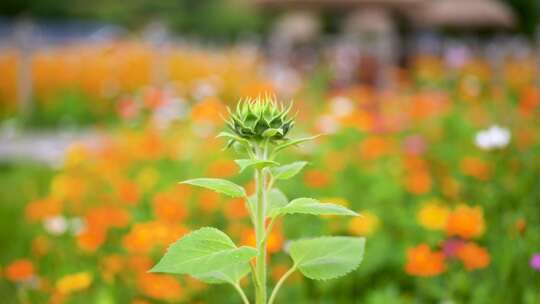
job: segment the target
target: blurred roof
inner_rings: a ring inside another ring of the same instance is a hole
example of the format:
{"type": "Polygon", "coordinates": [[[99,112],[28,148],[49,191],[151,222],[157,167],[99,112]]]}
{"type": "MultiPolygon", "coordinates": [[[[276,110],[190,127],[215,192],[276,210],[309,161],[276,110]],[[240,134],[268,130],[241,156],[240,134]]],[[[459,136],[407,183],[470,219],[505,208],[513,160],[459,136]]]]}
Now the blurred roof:
{"type": "Polygon", "coordinates": [[[315,7],[322,8],[351,8],[363,6],[384,6],[395,7],[416,5],[425,2],[425,0],[254,0],[255,5],[278,8],[285,7],[304,7],[311,8],[315,7]]]}
{"type": "Polygon", "coordinates": [[[411,16],[416,24],[421,26],[434,27],[469,28],[485,28],[489,27],[510,28],[514,27],[515,23],[515,18],[511,9],[505,4],[496,0],[432,0],[427,2],[417,10],[411,11],[411,16]]]}

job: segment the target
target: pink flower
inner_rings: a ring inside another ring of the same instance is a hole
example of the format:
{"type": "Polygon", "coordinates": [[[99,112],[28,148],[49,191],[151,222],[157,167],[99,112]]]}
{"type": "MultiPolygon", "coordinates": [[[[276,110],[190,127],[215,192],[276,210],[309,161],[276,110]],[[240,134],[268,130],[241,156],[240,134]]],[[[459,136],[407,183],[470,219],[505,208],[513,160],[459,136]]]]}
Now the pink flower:
{"type": "Polygon", "coordinates": [[[534,269],[538,271],[540,271],[540,253],[537,253],[533,255],[530,261],[530,266],[534,269]]]}

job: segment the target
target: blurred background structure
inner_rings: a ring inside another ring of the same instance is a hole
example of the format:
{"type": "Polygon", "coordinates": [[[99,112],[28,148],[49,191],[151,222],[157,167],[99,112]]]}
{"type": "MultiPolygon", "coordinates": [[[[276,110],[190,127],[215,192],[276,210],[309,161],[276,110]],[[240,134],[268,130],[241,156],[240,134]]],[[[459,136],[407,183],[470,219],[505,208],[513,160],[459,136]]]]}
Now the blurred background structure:
{"type": "Polygon", "coordinates": [[[304,219],[280,222],[269,240],[275,271],[269,275],[274,282],[290,262],[281,251],[289,239],[327,233],[368,236],[366,258],[357,274],[332,282],[315,282],[292,276],[285,303],[540,303],[540,127],[540,0],[147,0],[125,1],[101,0],[4,0],[0,2],[0,268],[0,297],[8,303],[236,303],[228,288],[202,285],[192,280],[145,273],[166,246],[190,228],[203,225],[216,226],[234,236],[237,243],[249,244],[253,241],[242,202],[225,199],[208,192],[174,186],[184,177],[202,175],[231,178],[251,189],[246,173],[236,176],[233,152],[221,152],[223,143],[213,136],[224,127],[220,115],[240,98],[273,92],[283,101],[294,100],[299,122],[294,132],[329,134],[314,145],[304,145],[292,153],[313,163],[297,179],[283,187],[291,198],[310,191],[314,197],[346,205],[365,216],[345,221],[304,219]],[[297,226],[307,227],[308,234],[299,236],[297,226]]]}

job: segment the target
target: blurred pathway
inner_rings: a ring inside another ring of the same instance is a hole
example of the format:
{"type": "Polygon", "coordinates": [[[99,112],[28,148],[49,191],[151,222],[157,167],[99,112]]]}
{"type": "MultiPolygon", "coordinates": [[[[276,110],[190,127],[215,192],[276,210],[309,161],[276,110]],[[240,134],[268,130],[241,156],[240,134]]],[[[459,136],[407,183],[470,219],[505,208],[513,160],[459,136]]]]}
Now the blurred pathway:
{"type": "Polygon", "coordinates": [[[56,166],[61,164],[65,153],[70,144],[74,142],[94,142],[98,138],[97,133],[86,131],[69,132],[71,131],[27,131],[21,132],[14,129],[5,129],[0,131],[0,161],[22,161],[29,160],[43,162],[52,166],[56,166]]]}

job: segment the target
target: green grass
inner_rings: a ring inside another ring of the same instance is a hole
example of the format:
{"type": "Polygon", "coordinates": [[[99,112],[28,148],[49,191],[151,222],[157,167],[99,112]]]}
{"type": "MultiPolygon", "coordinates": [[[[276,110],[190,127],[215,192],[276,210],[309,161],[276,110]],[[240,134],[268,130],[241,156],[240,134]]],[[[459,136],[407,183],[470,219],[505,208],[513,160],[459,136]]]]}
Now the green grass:
{"type": "MultiPolygon", "coordinates": [[[[0,163],[0,263],[0,267],[3,268],[11,261],[18,258],[30,256],[30,249],[28,240],[32,238],[34,228],[30,227],[24,220],[24,212],[26,204],[31,200],[39,198],[47,193],[49,182],[53,175],[53,170],[45,166],[32,163],[0,163]]],[[[15,285],[4,280],[0,280],[0,293],[3,297],[3,303],[17,303],[10,300],[16,301],[16,290],[15,285]]]]}

